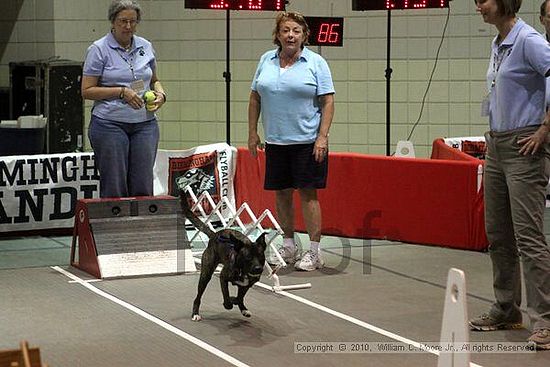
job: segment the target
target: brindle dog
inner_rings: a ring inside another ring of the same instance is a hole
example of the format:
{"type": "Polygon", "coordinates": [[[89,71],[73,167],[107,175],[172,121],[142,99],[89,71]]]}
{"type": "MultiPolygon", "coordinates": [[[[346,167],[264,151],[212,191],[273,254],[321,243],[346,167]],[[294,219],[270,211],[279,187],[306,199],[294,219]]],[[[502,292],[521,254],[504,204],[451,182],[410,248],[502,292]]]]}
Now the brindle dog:
{"type": "Polygon", "coordinates": [[[203,253],[201,263],[201,270],[197,294],[193,303],[192,320],[197,321],[203,320],[199,313],[201,298],[215,270],[219,264],[223,265],[220,275],[220,279],[224,308],[228,310],[232,309],[234,305],[238,305],[242,315],[249,318],[251,314],[244,304],[244,297],[250,287],[260,279],[264,266],[266,245],[264,232],[255,242],[250,241],[247,237],[240,232],[232,229],[224,229],[217,232],[213,231],[192,212],[186,195],[182,192],[180,198],[183,215],[200,231],[206,234],[209,239],[207,247],[203,253]],[[237,297],[230,297],[228,286],[229,282],[238,287],[237,297]]]}

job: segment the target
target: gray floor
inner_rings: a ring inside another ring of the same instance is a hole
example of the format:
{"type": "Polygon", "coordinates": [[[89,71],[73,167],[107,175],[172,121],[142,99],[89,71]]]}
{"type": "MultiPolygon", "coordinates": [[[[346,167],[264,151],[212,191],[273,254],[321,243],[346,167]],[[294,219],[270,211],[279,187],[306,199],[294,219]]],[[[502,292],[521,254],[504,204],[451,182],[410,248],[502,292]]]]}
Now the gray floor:
{"type": "Polygon", "coordinates": [[[45,237],[36,235],[24,237],[23,236],[15,237],[0,237],[0,270],[5,269],[21,268],[40,267],[55,265],[68,265],[72,237],[63,236],[45,237]]]}
{"type": "MultiPolygon", "coordinates": [[[[254,315],[249,319],[242,317],[237,310],[223,310],[217,277],[213,279],[203,298],[202,313],[204,320],[198,323],[190,320],[191,303],[196,291],[198,274],[129,278],[95,282],[73,281],[63,272],[68,272],[83,280],[90,280],[90,276],[68,265],[70,237],[37,238],[5,238],[0,240],[0,349],[17,348],[20,340],[25,339],[41,349],[42,359],[52,367],[155,366],[223,366],[227,365],[272,366],[292,365],[309,366],[437,366],[437,356],[430,353],[295,353],[295,343],[311,342],[396,344],[396,339],[424,343],[437,342],[440,337],[448,268],[456,267],[465,271],[467,279],[467,304],[470,316],[481,313],[489,307],[492,297],[490,260],[486,253],[455,250],[433,246],[423,246],[381,241],[352,240],[329,237],[323,239],[323,251],[328,265],[324,269],[309,273],[285,270],[280,273],[283,284],[311,283],[313,288],[277,294],[260,287],[253,288],[246,297],[247,305],[254,315]]],[[[498,354],[472,353],[472,362],[479,366],[549,366],[550,351],[527,354],[513,353],[498,354]]],[[[477,342],[523,342],[529,335],[527,329],[486,333],[470,333],[470,340],[477,342]]],[[[262,277],[263,284],[271,285],[270,280],[262,277]]]]}

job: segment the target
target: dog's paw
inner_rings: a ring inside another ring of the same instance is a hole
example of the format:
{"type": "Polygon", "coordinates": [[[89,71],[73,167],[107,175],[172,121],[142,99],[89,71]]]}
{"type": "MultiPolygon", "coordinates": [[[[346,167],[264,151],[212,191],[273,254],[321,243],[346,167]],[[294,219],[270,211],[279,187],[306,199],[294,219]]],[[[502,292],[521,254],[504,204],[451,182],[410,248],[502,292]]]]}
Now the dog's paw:
{"type": "Polygon", "coordinates": [[[231,300],[228,302],[224,302],[223,305],[225,309],[230,310],[233,308],[233,302],[232,304],[231,300]]]}
{"type": "Polygon", "coordinates": [[[241,313],[244,317],[251,317],[251,312],[248,310],[242,310],[241,313]]]}
{"type": "Polygon", "coordinates": [[[198,314],[194,314],[192,317],[192,321],[201,321],[202,319],[202,317],[198,314]]]}

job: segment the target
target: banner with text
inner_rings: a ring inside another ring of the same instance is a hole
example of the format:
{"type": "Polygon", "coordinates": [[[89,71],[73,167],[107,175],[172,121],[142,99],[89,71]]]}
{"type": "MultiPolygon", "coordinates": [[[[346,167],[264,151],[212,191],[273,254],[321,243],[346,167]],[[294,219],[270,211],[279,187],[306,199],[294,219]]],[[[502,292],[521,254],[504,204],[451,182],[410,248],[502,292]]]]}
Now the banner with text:
{"type": "MultiPolygon", "coordinates": [[[[93,152],[75,153],[44,155],[8,156],[0,157],[0,232],[23,231],[56,228],[71,228],[74,224],[74,212],[77,200],[83,198],[99,198],[99,173],[96,167],[93,152]]],[[[224,143],[219,143],[180,151],[158,150],[154,170],[154,195],[178,195],[176,188],[191,185],[197,196],[206,189],[217,203],[222,197],[226,197],[234,206],[235,198],[233,182],[235,173],[236,149],[224,143]]],[[[226,208],[221,208],[224,216],[229,215],[226,208]]],[[[208,204],[203,202],[203,207],[208,210],[208,204]]]]}
{"type": "Polygon", "coordinates": [[[50,228],[69,228],[73,226],[73,217],[77,199],[84,198],[97,198],[99,194],[99,174],[96,168],[93,153],[69,153],[65,154],[13,156],[0,157],[0,232],[20,231],[50,228]]]}
{"type": "MultiPolygon", "coordinates": [[[[179,196],[179,189],[190,185],[197,198],[204,191],[208,191],[216,204],[225,196],[233,206],[235,205],[234,180],[237,150],[225,143],[217,143],[180,151],[158,150],[154,171],[155,176],[154,189],[154,195],[166,195],[179,196]]],[[[208,202],[202,202],[203,208],[209,213],[211,208],[208,202]]],[[[231,214],[226,207],[222,207],[222,214],[226,217],[231,214]]]]}

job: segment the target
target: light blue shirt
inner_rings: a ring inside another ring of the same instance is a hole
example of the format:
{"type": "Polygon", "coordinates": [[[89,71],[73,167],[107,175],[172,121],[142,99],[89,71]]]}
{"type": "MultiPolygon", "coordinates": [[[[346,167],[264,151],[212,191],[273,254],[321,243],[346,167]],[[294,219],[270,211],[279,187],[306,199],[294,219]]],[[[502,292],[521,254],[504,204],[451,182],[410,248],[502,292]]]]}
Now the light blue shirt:
{"type": "MultiPolygon", "coordinates": [[[[88,49],[83,69],[83,75],[99,77],[98,86],[122,86],[129,88],[134,80],[143,80],[145,89],[143,93],[150,88],[153,72],[156,68],[155,52],[150,42],[141,37],[133,36],[132,48],[128,53],[120,46],[111,33],[94,42],[88,49]]],[[[115,98],[114,99],[96,100],[93,105],[92,114],[100,118],[112,121],[131,123],[139,123],[155,119],[155,114],[144,107],[138,110],[132,108],[123,99],[115,98]]]]}
{"type": "Polygon", "coordinates": [[[292,66],[281,73],[279,56],[277,50],[271,50],[262,55],[252,82],[251,89],[259,93],[261,100],[261,114],[265,137],[265,141],[274,144],[288,144],[311,143],[315,141],[317,137],[321,119],[321,109],[319,96],[330,94],[335,92],[329,67],[326,61],[318,54],[304,47],[299,58],[292,66]]]}
{"type": "Polygon", "coordinates": [[[519,18],[515,25],[499,46],[497,42],[498,36],[493,40],[491,57],[487,74],[487,84],[490,95],[489,120],[491,130],[499,132],[507,131],[529,126],[542,124],[545,112],[545,75],[550,69],[550,45],[537,31],[519,18]]]}
{"type": "MultiPolygon", "coordinates": [[[[547,77],[546,80],[546,95],[545,99],[546,105],[545,105],[547,110],[549,109],[550,105],[550,77],[547,77]]],[[[547,34],[544,35],[544,36],[547,41],[549,41],[549,39],[547,34]]]]}

